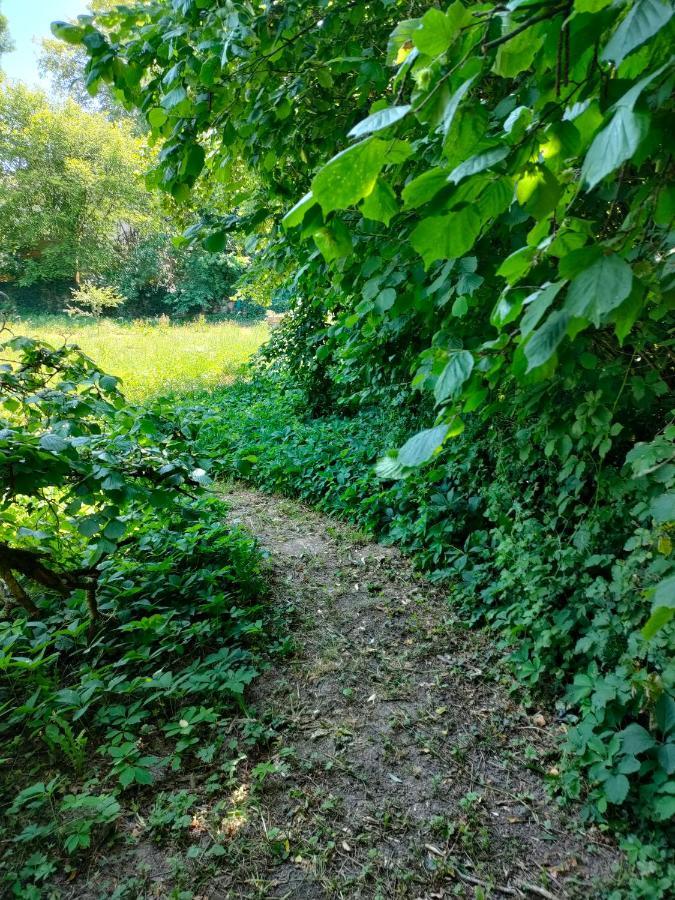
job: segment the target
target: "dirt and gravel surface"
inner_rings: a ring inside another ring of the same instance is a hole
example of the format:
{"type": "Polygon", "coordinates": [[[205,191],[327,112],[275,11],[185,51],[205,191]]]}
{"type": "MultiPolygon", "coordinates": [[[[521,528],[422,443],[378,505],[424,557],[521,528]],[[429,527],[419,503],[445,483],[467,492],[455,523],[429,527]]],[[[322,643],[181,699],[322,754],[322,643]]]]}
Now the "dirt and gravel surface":
{"type": "Polygon", "coordinates": [[[276,603],[294,608],[295,653],[255,682],[253,704],[280,717],[279,736],[272,756],[284,771],[268,776],[256,801],[257,813],[243,829],[248,835],[239,864],[210,885],[205,896],[303,898],[596,897],[617,860],[616,852],[598,832],[583,833],[572,811],[563,811],[547,796],[545,772],[552,767],[558,727],[539,712],[520,708],[497,678],[499,657],[486,636],[469,632],[453,619],[446,593],[417,576],[408,560],[394,549],[367,542],[345,526],[291,501],[235,488],[227,493],[233,519],[255,533],[266,551],[276,603]],[[270,832],[276,853],[269,854],[270,832]]]}
{"type": "Polygon", "coordinates": [[[346,526],[291,501],[235,487],[225,490],[231,520],[256,534],[265,553],[272,603],[280,612],[293,639],[292,651],[275,654],[247,697],[247,714],[222,724],[231,761],[220,759],[160,775],[166,810],[183,791],[191,796],[188,823],[170,813],[162,830],[152,809],[139,803],[136,815],[125,822],[123,840],[93,854],[63,895],[75,898],[175,898],[179,900],[316,900],[327,898],[383,900],[435,900],[439,898],[602,898],[621,857],[598,830],[583,831],[573,809],[564,810],[546,794],[547,774],[555,764],[559,727],[541,710],[523,709],[513,698],[497,652],[488,635],[468,631],[453,617],[448,591],[423,580],[399,551],[370,542],[346,526]]]}

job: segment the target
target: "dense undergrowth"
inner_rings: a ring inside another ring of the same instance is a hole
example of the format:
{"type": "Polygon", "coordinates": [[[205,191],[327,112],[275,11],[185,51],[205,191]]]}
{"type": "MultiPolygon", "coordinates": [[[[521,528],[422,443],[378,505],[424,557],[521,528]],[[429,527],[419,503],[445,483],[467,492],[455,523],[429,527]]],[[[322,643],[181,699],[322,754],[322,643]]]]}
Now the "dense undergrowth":
{"type": "Polygon", "coordinates": [[[601,382],[575,411],[576,434],[551,442],[546,422],[529,414],[523,395],[516,395],[509,413],[496,422],[471,422],[464,435],[446,446],[431,467],[402,480],[384,482],[375,475],[374,462],[387,447],[398,444],[420,412],[405,394],[390,394],[389,402],[356,413],[310,417],[303,391],[270,373],[227,389],[198,412],[201,450],[213,456],[217,472],[246,479],[261,488],[295,496],[351,521],[384,542],[403,547],[432,578],[447,581],[451,603],[471,624],[489,624],[501,637],[513,672],[534,704],[545,700],[565,727],[559,776],[551,780],[565,796],[582,801],[585,818],[657,835],[674,811],[675,701],[673,697],[672,624],[652,634],[642,630],[649,617],[653,588],[669,570],[670,530],[649,500],[661,496],[671,433],[635,447],[627,456],[621,445],[599,471],[591,466],[592,452],[583,426],[589,416],[603,416],[601,382]]]}
{"type": "MultiPolygon", "coordinates": [[[[250,716],[243,696],[270,652],[285,650],[279,612],[271,612],[260,566],[261,554],[252,536],[227,524],[227,506],[203,489],[207,477],[194,455],[190,433],[158,410],[129,405],[117,384],[72,345],[59,348],[28,338],[16,338],[1,346],[4,362],[0,375],[0,569],[3,608],[0,617],[0,738],[2,742],[0,893],[21,898],[60,897],[92,855],[118,842],[136,815],[151,839],[161,839],[163,826],[186,830],[193,818],[186,813],[196,800],[192,795],[179,813],[173,783],[199,769],[211,792],[236,780],[236,771],[265,729],[250,716]]],[[[221,850],[216,833],[199,851],[207,859],[221,850]]]]}

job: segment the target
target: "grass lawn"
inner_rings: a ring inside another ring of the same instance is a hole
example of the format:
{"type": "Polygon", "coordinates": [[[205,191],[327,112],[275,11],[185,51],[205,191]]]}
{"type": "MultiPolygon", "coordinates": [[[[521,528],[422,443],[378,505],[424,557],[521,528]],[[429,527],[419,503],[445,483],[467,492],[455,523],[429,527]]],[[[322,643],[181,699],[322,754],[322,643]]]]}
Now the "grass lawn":
{"type": "MultiPolygon", "coordinates": [[[[39,338],[57,346],[65,342],[76,344],[105,371],[123,379],[123,390],[130,399],[137,400],[168,390],[189,390],[217,385],[231,380],[268,336],[269,330],[266,323],[249,325],[230,322],[213,323],[195,322],[177,325],[142,321],[126,322],[108,319],[96,320],[55,316],[25,317],[8,325],[13,334],[39,338]]],[[[6,332],[0,338],[0,342],[8,337],[6,332]]]]}

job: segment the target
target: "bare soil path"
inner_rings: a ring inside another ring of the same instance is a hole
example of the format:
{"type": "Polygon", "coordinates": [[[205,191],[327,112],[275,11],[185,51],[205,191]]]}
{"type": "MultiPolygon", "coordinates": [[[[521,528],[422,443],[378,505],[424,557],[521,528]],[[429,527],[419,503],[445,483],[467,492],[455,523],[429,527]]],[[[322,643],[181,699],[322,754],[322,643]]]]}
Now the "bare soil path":
{"type": "Polygon", "coordinates": [[[296,651],[257,680],[251,702],[260,718],[275,718],[277,736],[263,758],[275,769],[262,777],[233,821],[228,863],[202,887],[205,898],[376,898],[599,897],[618,856],[597,831],[583,833],[571,812],[561,811],[545,791],[545,772],[552,764],[557,726],[518,707],[494,674],[498,658],[485,637],[465,631],[452,617],[446,593],[419,578],[398,551],[365,541],[350,529],[293,502],[236,488],[227,491],[232,518],[255,533],[266,550],[276,603],[294,608],[296,651]]]}

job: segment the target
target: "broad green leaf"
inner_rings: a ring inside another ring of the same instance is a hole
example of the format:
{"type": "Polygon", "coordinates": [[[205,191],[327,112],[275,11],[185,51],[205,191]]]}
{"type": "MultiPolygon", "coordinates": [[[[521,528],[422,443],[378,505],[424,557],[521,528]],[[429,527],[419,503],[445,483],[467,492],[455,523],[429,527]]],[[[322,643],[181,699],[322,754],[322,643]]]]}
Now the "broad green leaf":
{"type": "Polygon", "coordinates": [[[669,492],[665,492],[653,500],[650,505],[649,510],[656,524],[663,524],[675,522],[675,490],[669,492]]]}
{"type": "Polygon", "coordinates": [[[378,478],[385,480],[398,480],[404,476],[404,468],[396,457],[386,456],[377,461],[375,468],[375,472],[378,478]]]}
{"type": "Polygon", "coordinates": [[[108,540],[118,540],[126,533],[126,524],[122,521],[118,519],[112,519],[106,526],[103,533],[108,540]]]}
{"type": "Polygon", "coordinates": [[[51,32],[57,38],[64,41],[69,44],[76,45],[83,43],[85,33],[83,28],[66,22],[59,21],[51,22],[51,32]]]}
{"type": "Polygon", "coordinates": [[[503,277],[511,284],[515,283],[530,269],[536,254],[536,248],[532,247],[523,247],[508,256],[501,264],[497,270],[496,274],[503,277]]]}
{"type": "Polygon", "coordinates": [[[443,144],[443,155],[446,157],[450,170],[466,160],[470,154],[475,154],[477,149],[482,149],[484,146],[483,142],[488,123],[488,117],[487,112],[483,106],[470,105],[466,104],[462,111],[462,115],[455,116],[443,144]]]}
{"type": "Polygon", "coordinates": [[[215,232],[209,235],[203,240],[202,245],[204,249],[210,252],[222,252],[225,248],[227,244],[227,232],[223,231],[215,232]]]}
{"type": "Polygon", "coordinates": [[[404,208],[408,209],[417,208],[432,199],[440,191],[447,187],[449,170],[441,167],[436,167],[427,170],[406,184],[402,192],[402,198],[404,202],[404,208]]]}
{"type": "Polygon", "coordinates": [[[150,109],[147,116],[149,124],[154,128],[159,128],[165,123],[168,117],[166,110],[160,107],[155,107],[150,109]]]}
{"type": "Polygon", "coordinates": [[[668,734],[672,731],[675,731],[675,699],[664,690],[657,702],[654,709],[654,713],[657,725],[660,731],[664,734],[668,734]]]}
{"type": "Polygon", "coordinates": [[[351,137],[361,137],[384,129],[397,122],[407,115],[411,108],[410,104],[391,107],[375,112],[360,122],[349,131],[348,135],[351,137]]]}
{"type": "Polygon", "coordinates": [[[645,640],[651,640],[665,625],[669,623],[675,614],[675,609],[662,606],[660,606],[652,610],[649,618],[641,630],[641,633],[645,640]]]}
{"type": "Polygon", "coordinates": [[[445,106],[440,124],[440,127],[444,135],[447,136],[458,108],[462,100],[467,93],[475,79],[475,76],[466,80],[451,96],[445,106]]]}
{"type": "Polygon", "coordinates": [[[621,774],[610,775],[603,783],[603,792],[608,802],[614,804],[622,804],[628,795],[629,787],[629,782],[625,775],[621,774]]]}
{"type": "Polygon", "coordinates": [[[632,723],[619,733],[622,743],[622,750],[625,754],[636,755],[654,747],[655,743],[654,739],[646,729],[637,723],[632,723]]]}
{"type": "Polygon", "coordinates": [[[675,743],[671,741],[658,746],[657,757],[660,765],[668,775],[675,773],[675,743]]]}
{"type": "Polygon", "coordinates": [[[624,19],[620,23],[601,54],[601,59],[613,62],[618,66],[625,57],[634,49],[648,40],[669,22],[673,14],[673,4],[667,0],[635,0],[624,19]]]}
{"type": "Polygon", "coordinates": [[[397,459],[401,465],[409,467],[417,466],[427,462],[442,445],[448,433],[450,425],[442,424],[429,429],[423,430],[412,437],[400,448],[397,459]]]}
{"type": "Polygon", "coordinates": [[[184,86],[180,86],[173,89],[162,98],[161,105],[166,111],[174,108],[187,99],[187,92],[184,86]]]}
{"type": "Polygon", "coordinates": [[[399,210],[398,202],[395,193],[389,184],[379,177],[374,188],[371,192],[364,200],[360,207],[361,212],[364,217],[372,220],[382,222],[386,225],[389,225],[390,220],[399,210]]]}
{"type": "Polygon", "coordinates": [[[457,212],[444,216],[427,217],[420,222],[413,231],[410,238],[413,248],[422,256],[426,269],[434,260],[458,258],[465,255],[472,247],[480,231],[482,223],[479,215],[472,207],[467,206],[457,212]]]}
{"type": "Polygon", "coordinates": [[[375,300],[375,307],[381,312],[385,312],[392,308],[396,300],[396,291],[392,288],[386,288],[380,292],[375,300]]]}
{"type": "Polygon", "coordinates": [[[452,309],[452,315],[461,318],[468,312],[468,302],[466,297],[460,296],[453,302],[452,309]]]}
{"type": "Polygon", "coordinates": [[[319,229],[313,234],[313,238],[325,261],[328,262],[347,256],[352,252],[352,240],[350,234],[342,223],[334,222],[329,226],[325,226],[319,229]]]}
{"type": "Polygon", "coordinates": [[[387,143],[376,138],[370,138],[343,151],[333,158],[317,173],[312,182],[312,194],[325,213],[338,209],[343,209],[355,204],[365,197],[373,190],[378,176],[385,162],[387,143]]]}
{"type": "Polygon", "coordinates": [[[214,55],[205,61],[201,67],[199,75],[200,81],[207,86],[213,85],[217,76],[221,71],[221,61],[219,57],[214,55]]]}
{"type": "Polygon", "coordinates": [[[508,177],[501,177],[490,183],[481,193],[478,201],[478,205],[481,218],[485,221],[500,215],[510,207],[514,198],[514,190],[513,183],[508,177]]]}
{"type": "Polygon", "coordinates": [[[656,587],[653,596],[653,608],[662,607],[666,607],[670,609],[675,609],[675,574],[661,581],[656,587]]]}
{"type": "Polygon", "coordinates": [[[611,121],[594,139],[585,158],[582,168],[582,178],[586,184],[587,190],[591,190],[596,184],[635,154],[649,127],[650,119],[647,114],[634,112],[633,108],[643,90],[667,69],[665,65],[643,78],[624,94],[614,106],[615,112],[611,121]]]}
{"type": "Polygon", "coordinates": [[[527,170],[518,181],[516,188],[516,194],[518,201],[530,215],[537,219],[543,218],[550,212],[554,210],[562,194],[562,187],[549,169],[543,165],[538,165],[527,170]]]}
{"type": "Polygon", "coordinates": [[[52,433],[41,436],[39,443],[41,448],[51,452],[60,452],[66,449],[68,445],[67,441],[59,435],[52,433]]]}
{"type": "Polygon", "coordinates": [[[457,37],[460,28],[470,20],[470,13],[461,2],[454,2],[445,14],[433,7],[424,14],[419,25],[412,33],[412,40],[415,46],[420,52],[430,56],[437,56],[446,51],[457,37]]]}
{"type": "Polygon", "coordinates": [[[474,365],[474,360],[472,354],[466,350],[462,350],[453,354],[439,377],[434,390],[436,401],[440,403],[449,398],[455,398],[459,393],[463,385],[470,376],[474,365]]]}
{"type": "Polygon", "coordinates": [[[186,148],[182,169],[182,173],[189,178],[191,183],[199,176],[203,168],[205,160],[205,152],[203,147],[198,144],[191,144],[186,148]]]}
{"type": "Polygon", "coordinates": [[[536,327],[543,316],[548,310],[562,288],[566,283],[566,281],[559,281],[554,283],[546,284],[540,289],[526,297],[523,303],[526,310],[521,320],[520,325],[521,334],[525,337],[536,327]]]}
{"type": "Polygon", "coordinates": [[[656,224],[664,227],[670,225],[675,217],[675,184],[662,186],[658,196],[656,207],[654,214],[654,220],[656,224]]]}
{"type": "Polygon", "coordinates": [[[496,75],[505,78],[513,78],[530,67],[544,40],[544,35],[541,25],[535,25],[523,31],[499,46],[492,70],[496,75]]]}
{"type": "Polygon", "coordinates": [[[317,202],[311,190],[301,198],[285,215],[282,219],[282,224],[286,229],[294,227],[301,224],[307,211],[317,202]]]}
{"type": "Polygon", "coordinates": [[[605,321],[608,313],[620,305],[631,293],[633,278],[631,267],[617,255],[613,253],[608,255],[602,255],[599,259],[573,279],[569,288],[564,308],[570,316],[588,319],[597,327],[605,321]]]}
{"type": "Polygon", "coordinates": [[[527,373],[544,364],[550,359],[565,336],[570,319],[569,313],[565,310],[559,310],[551,314],[542,326],[533,332],[524,349],[525,356],[528,362],[527,373]]]}
{"type": "Polygon", "coordinates": [[[464,161],[454,168],[448,177],[448,181],[452,183],[457,183],[466,177],[480,172],[490,168],[507,157],[510,151],[510,147],[498,147],[475,155],[464,161]]]}
{"type": "Polygon", "coordinates": [[[521,290],[513,290],[508,286],[501,293],[490,316],[490,323],[499,329],[513,321],[519,316],[524,300],[524,292],[521,290]]]}
{"type": "Polygon", "coordinates": [[[630,108],[622,106],[618,108],[608,126],[596,135],[585,157],[582,168],[582,177],[587,190],[591,190],[604,178],[625,162],[633,157],[647,132],[649,124],[649,118],[646,114],[636,113],[630,108]]]}

